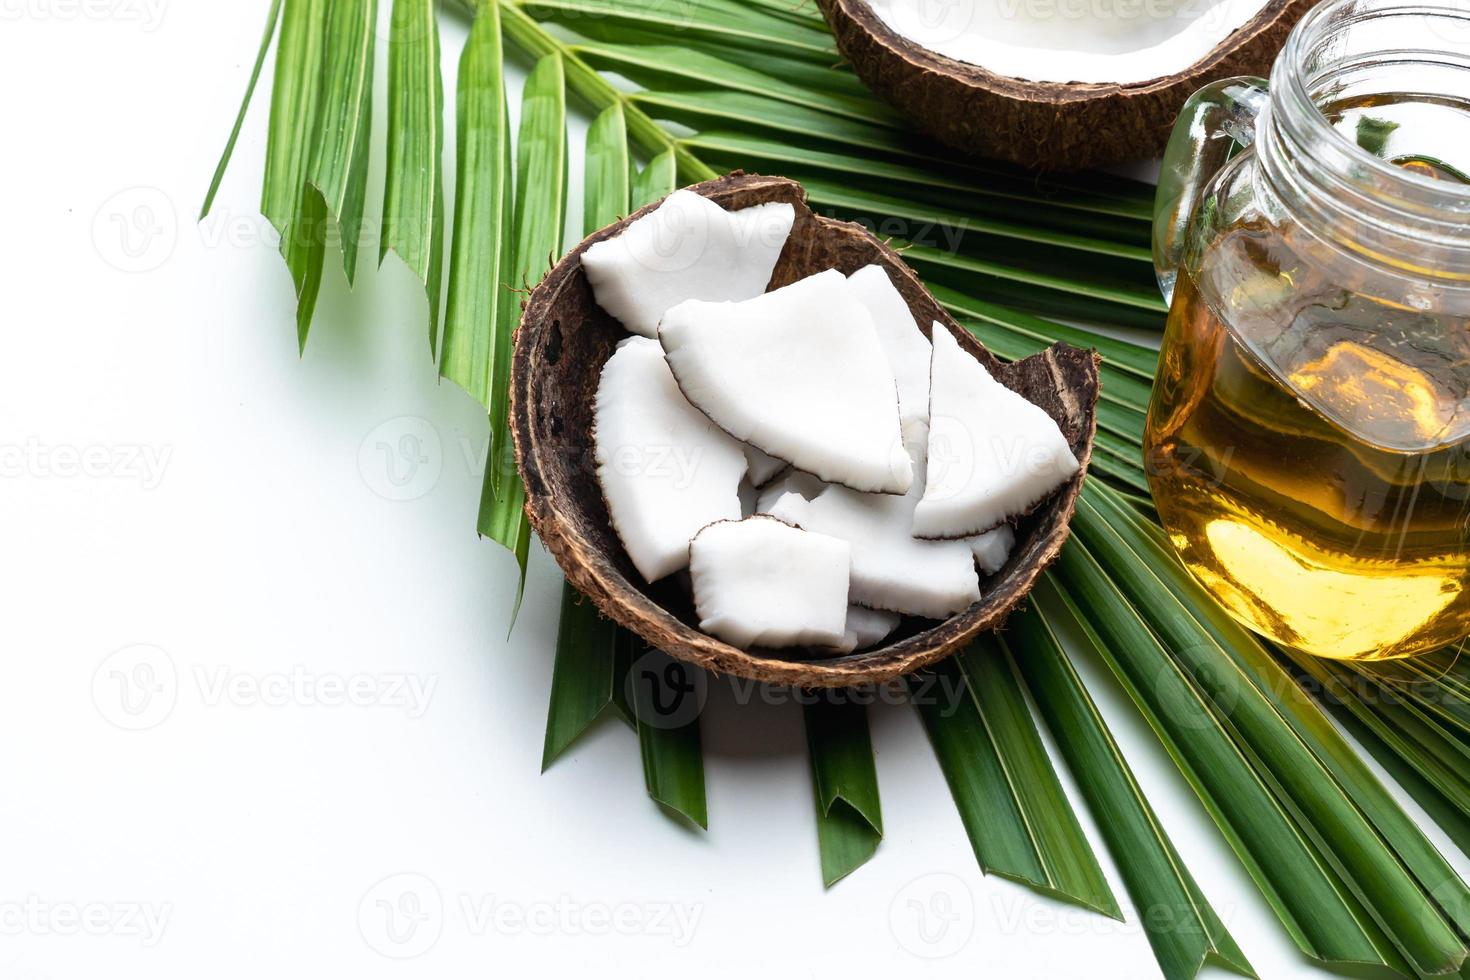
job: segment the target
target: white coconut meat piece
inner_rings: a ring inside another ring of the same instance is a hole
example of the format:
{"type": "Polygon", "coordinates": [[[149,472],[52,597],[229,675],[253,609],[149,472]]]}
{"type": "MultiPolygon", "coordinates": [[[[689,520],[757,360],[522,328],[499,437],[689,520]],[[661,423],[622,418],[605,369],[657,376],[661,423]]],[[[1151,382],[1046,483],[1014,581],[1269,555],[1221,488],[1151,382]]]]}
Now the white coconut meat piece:
{"type": "Polygon", "coordinates": [[[765,486],[760,489],[756,502],[756,513],[768,513],[778,500],[787,493],[796,493],[809,500],[814,498],[830,485],[809,474],[788,466],[784,471],[765,486]]]}
{"type": "Polygon", "coordinates": [[[1015,537],[1013,529],[1008,525],[1003,524],[995,529],[967,539],[970,545],[978,566],[987,575],[993,575],[1005,564],[1014,545],[1015,537]]]}
{"type": "Polygon", "coordinates": [[[805,529],[843,539],[852,547],[851,601],[875,609],[941,619],[962,611],[981,597],[973,552],[967,541],[935,541],[916,539],[911,532],[914,510],[923,489],[921,481],[905,496],[860,493],[841,486],[829,486],[810,501],[797,493],[787,493],[769,509],[771,514],[805,529]]]}
{"type": "Polygon", "coordinates": [[[731,301],[753,298],[764,293],[794,222],[794,207],[786,203],[767,203],[730,213],[707,198],[684,189],[671,193],[658,208],[633,222],[619,235],[590,246],[580,259],[598,304],[634,333],[656,338],[658,323],[668,309],[686,300],[731,301]]]}
{"type": "Polygon", "coordinates": [[[902,494],[912,485],[912,466],[902,444],[895,381],[871,318],[840,271],[828,270],[753,299],[729,303],[687,301],[666,312],[658,333],[673,373],[686,397],[730,434],[823,480],[865,491],[902,494]]]}
{"type": "Polygon", "coordinates": [[[814,496],[790,493],[767,508],[771,514],[805,528],[845,539],[853,548],[852,602],[875,609],[940,619],[961,611],[981,597],[972,549],[967,541],[933,541],[916,539],[911,532],[914,509],[923,495],[927,426],[920,420],[905,421],[903,438],[915,465],[916,480],[905,496],[857,493],[841,486],[827,486],[814,496]]]}
{"type": "Polygon", "coordinates": [[[686,401],[676,385],[656,340],[632,336],[620,344],[603,367],[596,396],[593,438],[596,475],[609,509],[612,525],[638,571],[651,583],[687,566],[689,541],[701,528],[715,521],[741,517],[738,487],[747,465],[742,447],[686,401]]]}
{"type": "Polygon", "coordinates": [[[1012,0],[946,0],[938,5],[930,0],[867,0],[878,17],[896,33],[929,50],[1006,76],[1040,82],[1136,83],[1177,73],[1196,63],[1265,7],[1265,0],[1159,0],[1137,5],[1083,3],[1072,6],[1016,3],[1012,0]]]}
{"type": "Polygon", "coordinates": [[[870,609],[862,606],[850,605],[847,612],[846,629],[846,638],[851,641],[853,650],[859,650],[871,647],[881,642],[895,630],[899,623],[901,617],[893,612],[870,609]]]}
{"type": "Polygon", "coordinates": [[[849,285],[870,315],[896,381],[900,415],[903,420],[927,419],[928,412],[931,345],[920,329],[908,306],[884,269],[876,265],[868,265],[849,276],[849,285]]]}
{"type": "Polygon", "coordinates": [[[764,486],[787,466],[785,461],[772,457],[751,445],[745,445],[744,450],[748,466],[746,478],[753,487],[759,488],[764,486]]]}
{"type": "Polygon", "coordinates": [[[850,549],[846,541],[806,531],[763,515],[742,520],[716,522],[699,531],[689,546],[695,606],[701,630],[739,647],[838,646],[844,642],[847,623],[850,549]]]}
{"type": "Polygon", "coordinates": [[[925,538],[961,538],[987,531],[1012,518],[1026,514],[1079,470],[1079,464],[1058,426],[1045,411],[999,382],[940,325],[934,326],[929,430],[925,491],[914,512],[913,535],[925,538]]]}

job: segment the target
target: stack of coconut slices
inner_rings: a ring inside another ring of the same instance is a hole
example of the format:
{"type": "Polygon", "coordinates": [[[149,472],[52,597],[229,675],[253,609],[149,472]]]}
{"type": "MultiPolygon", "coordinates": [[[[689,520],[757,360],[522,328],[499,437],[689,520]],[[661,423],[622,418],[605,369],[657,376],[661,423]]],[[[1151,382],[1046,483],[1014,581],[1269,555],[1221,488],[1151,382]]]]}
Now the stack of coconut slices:
{"type": "Polygon", "coordinates": [[[767,293],[766,288],[795,219],[791,204],[771,203],[732,212],[693,192],[678,191],[619,235],[588,248],[581,261],[598,303],[630,331],[602,369],[595,405],[596,472],[615,530],[638,571],[650,582],[687,571],[701,630],[741,648],[807,647],[825,653],[849,652],[881,643],[905,615],[944,620],[982,598],[977,564],[988,576],[1004,565],[1015,539],[1008,522],[1026,514],[1075,474],[1079,464],[1051,416],[999,382],[938,323],[927,340],[883,268],[871,264],[847,276],[833,268],[767,293]]]}

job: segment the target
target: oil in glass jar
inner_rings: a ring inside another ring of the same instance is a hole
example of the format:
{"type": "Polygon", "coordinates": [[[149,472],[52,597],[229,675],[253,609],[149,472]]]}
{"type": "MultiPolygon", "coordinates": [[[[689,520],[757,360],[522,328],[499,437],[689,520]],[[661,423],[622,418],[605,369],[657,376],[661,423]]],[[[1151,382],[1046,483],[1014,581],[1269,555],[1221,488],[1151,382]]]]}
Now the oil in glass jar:
{"type": "MultiPolygon", "coordinates": [[[[1161,518],[1184,563],[1235,616],[1278,643],[1316,655],[1349,660],[1409,656],[1470,635],[1470,326],[1463,316],[1409,305],[1337,268],[1324,272],[1319,240],[1304,226],[1249,210],[1213,234],[1199,260],[1180,266],[1145,436],[1150,485],[1161,518]]],[[[1470,161],[1470,102],[1447,98],[1375,96],[1325,107],[1328,123],[1363,149],[1421,179],[1464,184],[1470,161]]],[[[1373,256],[1413,275],[1415,257],[1373,256]]]]}

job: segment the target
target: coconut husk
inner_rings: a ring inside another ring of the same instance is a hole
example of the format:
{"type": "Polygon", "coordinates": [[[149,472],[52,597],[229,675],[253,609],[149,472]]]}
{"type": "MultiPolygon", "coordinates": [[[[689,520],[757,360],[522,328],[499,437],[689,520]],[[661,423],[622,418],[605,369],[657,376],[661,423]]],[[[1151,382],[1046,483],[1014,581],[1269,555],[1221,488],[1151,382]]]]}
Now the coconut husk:
{"type": "Polygon", "coordinates": [[[1317,0],[1273,0],[1195,64],[1176,74],[1132,84],[1033,82],[1007,77],[940,55],[896,34],[876,15],[867,0],[817,0],[841,50],[866,86],[926,133],[956,149],[1043,170],[1075,170],[1158,156],[1162,152],[1174,121],[1187,98],[1206,83],[1237,75],[1265,76],[1296,22],[1317,0]]]}
{"type": "Polygon", "coordinates": [[[600,612],[672,656],[714,671],[770,682],[815,687],[839,687],[893,679],[955,652],[980,632],[999,626],[1061,549],[1091,453],[1099,386],[1096,354],[1061,344],[1012,365],[999,361],[941,309],[895,252],[858,225],[817,216],[806,206],[804,191],[793,180],[736,173],[690,187],[730,211],[766,202],[789,202],[796,208],[795,224],[769,284],[772,289],[831,267],[848,274],[874,262],[887,270],[920,324],[941,323],[1002,382],[1045,409],[1059,424],[1083,468],[1070,482],[1017,526],[1017,543],[1005,567],[982,583],[984,599],[943,623],[915,619],[881,647],[823,660],[819,651],[750,651],[738,649],[699,631],[689,596],[670,580],[650,585],[637,573],[613,530],[595,472],[592,437],[594,401],[601,369],[626,331],[597,305],[580,262],[589,245],[619,234],[629,222],[652,209],[653,205],[593,234],[561,260],[529,297],[514,344],[510,420],[531,523],[574,587],[595,603],[600,612]]]}

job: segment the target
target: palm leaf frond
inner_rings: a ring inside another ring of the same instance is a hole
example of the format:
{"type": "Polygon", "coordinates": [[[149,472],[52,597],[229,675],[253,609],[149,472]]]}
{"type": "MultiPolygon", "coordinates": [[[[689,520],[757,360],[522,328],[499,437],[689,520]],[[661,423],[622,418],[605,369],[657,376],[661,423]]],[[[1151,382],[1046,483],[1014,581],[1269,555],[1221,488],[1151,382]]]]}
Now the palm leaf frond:
{"type": "Polygon", "coordinates": [[[1018,881],[1115,918],[1122,918],[1117,904],[1053,770],[1016,679],[992,636],[986,636],[956,657],[942,662],[909,686],[982,870],[1018,881]]]}
{"type": "Polygon", "coordinates": [[[564,583],[563,587],[542,762],[543,772],[615,702],[617,629],[612,622],[601,617],[592,602],[581,596],[571,585],[564,583]]]}
{"type": "Polygon", "coordinates": [[[1253,969],[1190,875],[1143,794],[1104,721],[1063,648],[1055,627],[1067,619],[1065,606],[1052,578],[1044,577],[1030,596],[1031,605],[1011,618],[1003,641],[1012,663],[1025,680],[1093,814],[1141,918],[1163,974],[1170,980],[1194,977],[1205,963],[1213,960],[1244,975],[1254,976],[1253,969]]]}
{"type": "Polygon", "coordinates": [[[865,707],[858,702],[818,699],[804,706],[804,720],[813,778],[821,871],[824,885],[830,887],[869,860],[876,851],[883,834],[878,786],[865,707]]]}

